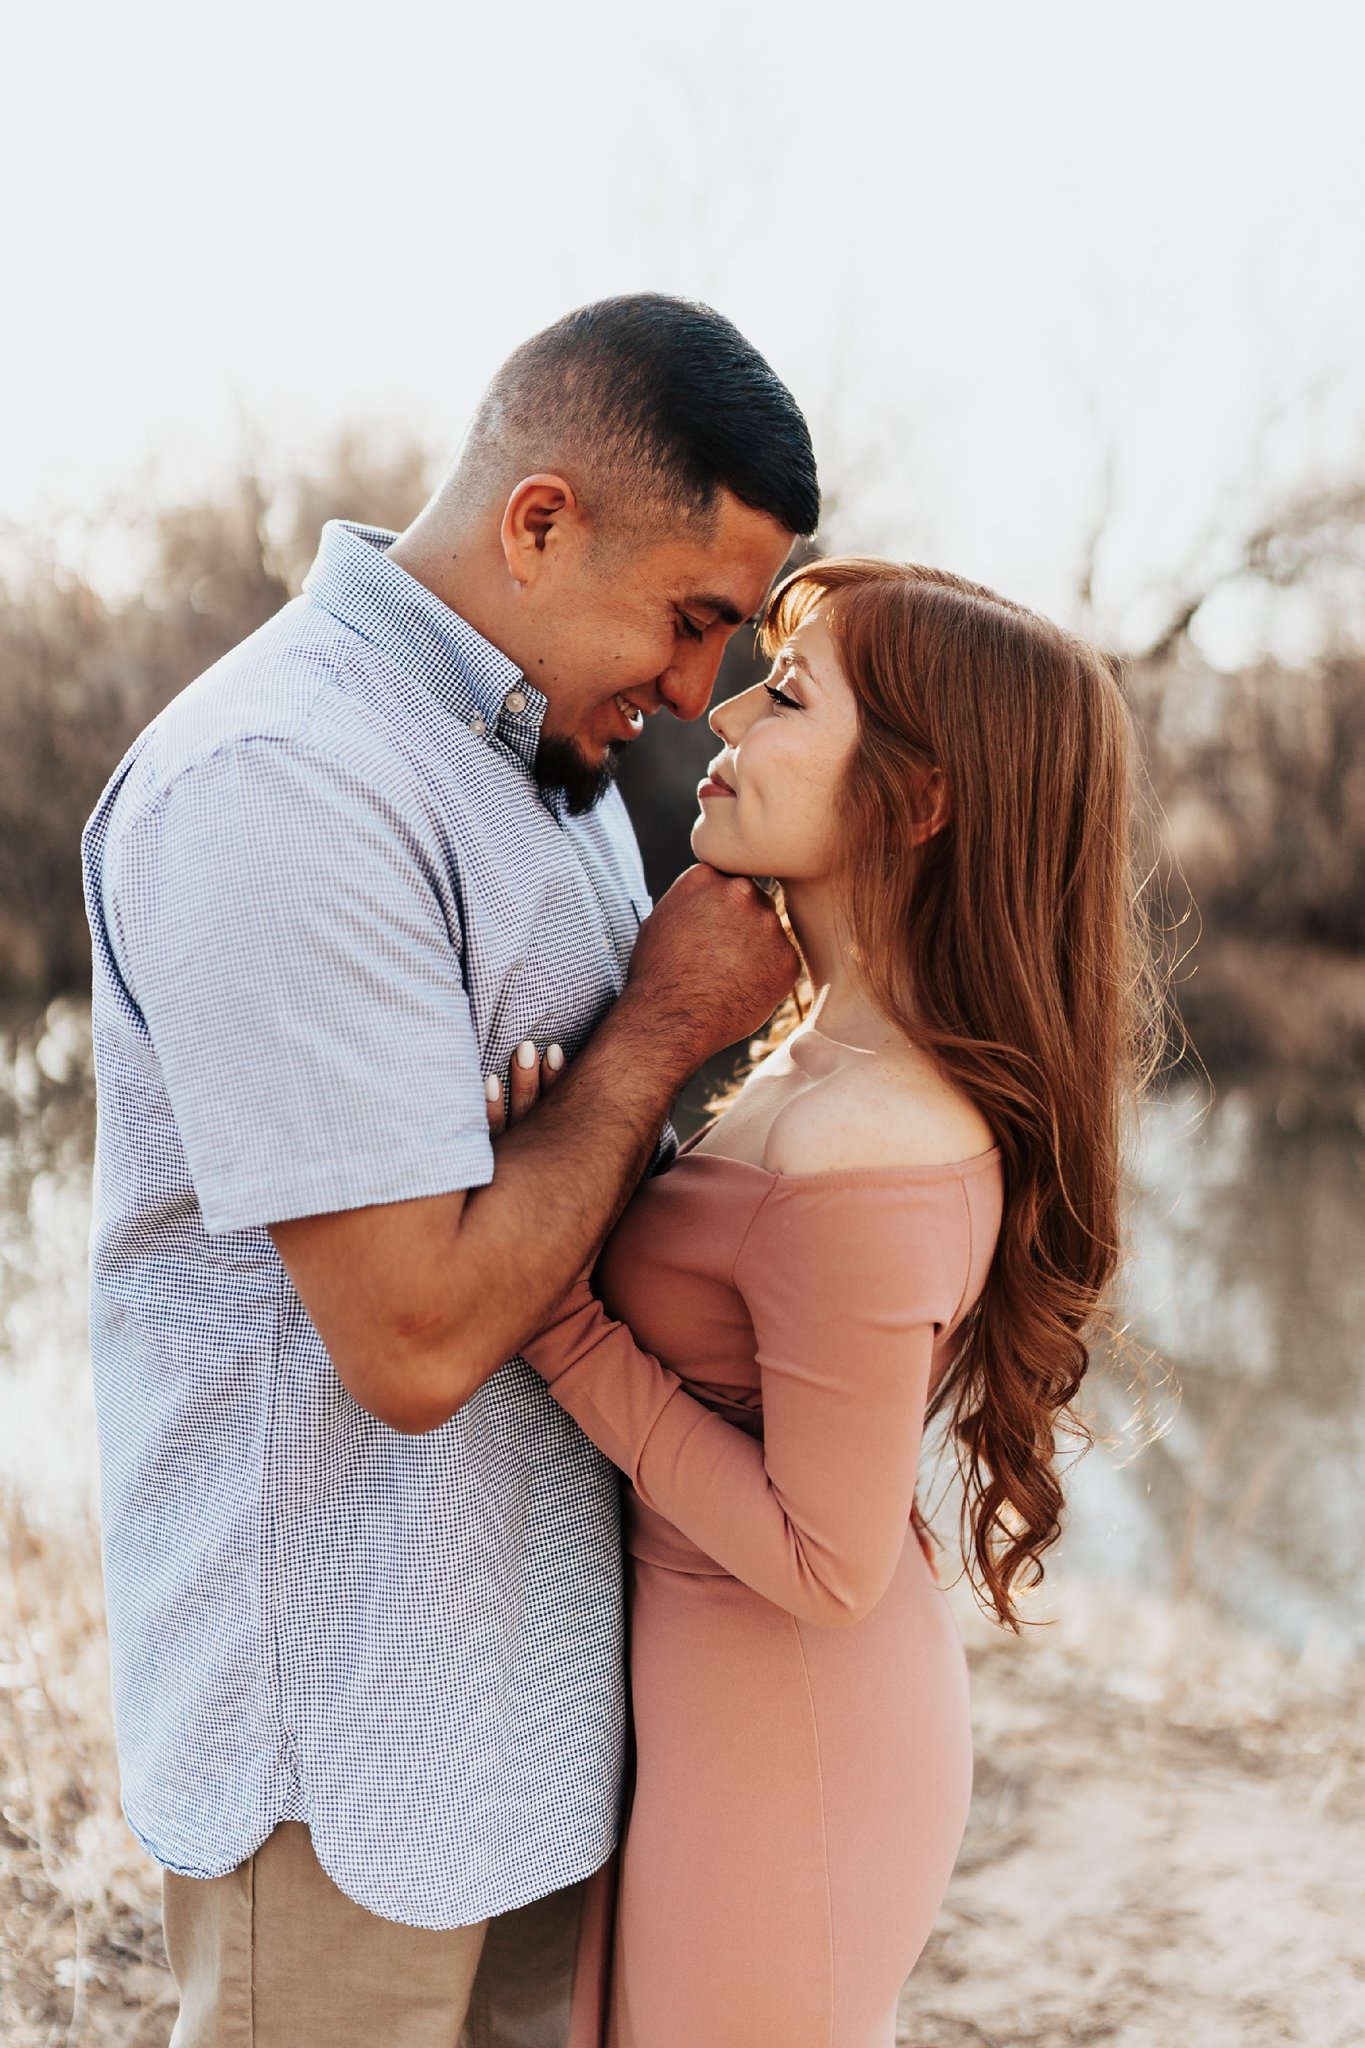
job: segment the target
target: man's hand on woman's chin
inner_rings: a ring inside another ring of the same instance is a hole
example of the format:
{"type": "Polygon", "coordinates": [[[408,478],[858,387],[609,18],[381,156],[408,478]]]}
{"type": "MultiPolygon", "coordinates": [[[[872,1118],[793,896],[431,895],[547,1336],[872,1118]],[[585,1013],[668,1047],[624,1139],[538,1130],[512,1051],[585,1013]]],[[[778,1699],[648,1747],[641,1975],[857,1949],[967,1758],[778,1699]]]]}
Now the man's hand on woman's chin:
{"type": "MultiPolygon", "coordinates": [[[[686,1044],[690,1058],[680,1081],[708,1058],[758,1031],[792,990],[800,963],[767,892],[746,877],[728,876],[699,863],[683,873],[641,925],[622,1002],[648,1006],[661,1052],[686,1044]]],[[[518,1047],[507,1077],[490,1076],[486,1084],[489,1123],[495,1139],[521,1120],[564,1072],[564,1054],[556,1043],[542,1050],[527,1040],[518,1047]]]]}
{"type": "Polygon", "coordinates": [[[746,876],[727,876],[699,863],[681,874],[640,927],[623,1001],[644,1000],[657,1015],[660,1036],[686,1041],[694,1069],[714,1054],[760,1030],[795,985],[800,961],[782,926],[771,898],[746,876]]]}

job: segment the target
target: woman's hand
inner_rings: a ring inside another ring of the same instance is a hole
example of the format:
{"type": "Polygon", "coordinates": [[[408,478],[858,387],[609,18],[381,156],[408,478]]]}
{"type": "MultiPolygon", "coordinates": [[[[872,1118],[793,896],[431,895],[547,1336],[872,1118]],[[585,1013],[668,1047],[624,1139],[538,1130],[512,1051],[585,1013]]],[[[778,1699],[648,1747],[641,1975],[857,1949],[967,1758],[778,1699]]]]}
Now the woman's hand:
{"type": "Polygon", "coordinates": [[[526,1040],[517,1047],[506,1083],[491,1075],[485,1083],[488,1120],[494,1139],[527,1115],[535,1106],[543,1093],[551,1089],[564,1070],[565,1058],[561,1047],[554,1042],[539,1056],[532,1041],[526,1040]]]}

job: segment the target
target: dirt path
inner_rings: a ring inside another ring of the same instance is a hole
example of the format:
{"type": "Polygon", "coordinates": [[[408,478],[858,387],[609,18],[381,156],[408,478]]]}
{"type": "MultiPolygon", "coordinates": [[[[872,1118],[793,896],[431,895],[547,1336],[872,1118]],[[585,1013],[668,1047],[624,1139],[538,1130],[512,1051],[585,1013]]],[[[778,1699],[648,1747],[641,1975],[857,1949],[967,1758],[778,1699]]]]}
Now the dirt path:
{"type": "Polygon", "coordinates": [[[902,2000],[901,2041],[922,2048],[1066,2048],[1081,2042],[1125,2048],[1361,2048],[1365,2035],[1365,1677],[1358,1668],[1317,1668],[1220,1635],[1201,1615],[1128,1604],[1116,1612],[1116,1595],[1076,1587],[1054,1597],[1057,1626],[1022,1643],[1003,1641],[964,1616],[973,1663],[978,1768],[973,1820],[939,1927],[902,2000]]]}

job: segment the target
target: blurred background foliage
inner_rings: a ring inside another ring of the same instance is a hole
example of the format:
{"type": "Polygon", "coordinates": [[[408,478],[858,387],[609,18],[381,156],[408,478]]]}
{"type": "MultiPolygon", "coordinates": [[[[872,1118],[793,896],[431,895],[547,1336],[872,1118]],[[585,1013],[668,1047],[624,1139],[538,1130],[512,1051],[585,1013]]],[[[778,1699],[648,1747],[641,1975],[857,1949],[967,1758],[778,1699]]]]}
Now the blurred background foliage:
{"type": "MultiPolygon", "coordinates": [[[[1176,998],[1199,1057],[1217,1074],[1280,1064],[1329,1076],[1365,1072],[1365,647],[1358,632],[1365,575],[1365,482],[1296,493],[1225,544],[1217,567],[1169,596],[1165,618],[1144,648],[1120,649],[1157,804],[1156,913],[1176,963],[1176,998]],[[1198,655],[1191,631],[1203,606],[1231,586],[1291,593],[1315,618],[1314,650],[1295,663],[1265,658],[1234,674],[1214,669],[1198,655]]],[[[77,873],[79,829],[128,743],[179,689],[296,594],[329,516],[400,528],[423,501],[435,477],[430,454],[416,443],[385,448],[345,435],[310,469],[275,478],[248,461],[220,491],[148,513],[111,508],[87,529],[90,560],[115,530],[133,571],[121,596],[42,536],[11,536],[0,594],[0,994],[27,1004],[85,988],[89,953],[77,873]]],[[[656,894],[686,865],[695,787],[714,744],[703,722],[688,728],[658,717],[629,753],[622,780],[656,894]]],[[[741,634],[730,645],[717,694],[728,694],[756,673],[752,644],[741,634]]],[[[822,546],[839,543],[837,495],[822,546]]],[[[1077,616],[1085,618],[1089,572],[1078,583],[1077,616]]]]}
{"type": "MultiPolygon", "coordinates": [[[[1129,1431],[1128,1353],[1104,1357],[1090,1387],[1106,1450],[1069,1473],[1069,1535],[1048,1587],[1061,1628],[1030,1628],[1020,1644],[968,1632],[979,1759],[972,1823],[940,1926],[907,1991],[899,2040],[933,2048],[969,2038],[1059,2048],[1086,2015],[1087,2038],[1226,2044],[1287,2038],[1328,2048],[1359,2040],[1360,1920],[1342,1908],[1358,1858],[1364,1566],[1358,1513],[1365,1185],[1365,486],[1301,493],[1218,538],[1205,567],[1146,611],[1147,640],[1119,651],[1153,789],[1152,910],[1187,1033],[1219,1088],[1184,1077],[1152,1103],[1127,1193],[1132,1256],[1122,1304],[1140,1351],[1160,1367],[1160,1426],[1145,1445],[1129,1431]],[[1303,653],[1220,670],[1199,654],[1200,613],[1229,597],[1296,611],[1303,653]]],[[[62,2040],[144,2048],[165,2040],[172,2005],[152,1870],[119,1818],[93,1520],[93,1425],[84,1333],[93,1097],[78,848],[80,828],[127,745],[172,696],[297,592],[329,516],[401,528],[435,480],[427,451],[351,436],[307,469],[280,475],[249,461],[217,492],[150,511],[151,495],[50,535],[0,535],[0,1418],[0,1871],[0,2038],[26,2048],[62,2040]]],[[[628,753],[622,780],[656,894],[686,865],[696,785],[714,744],[706,728],[657,717],[628,753]]],[[[758,672],[751,644],[735,636],[717,690],[727,695],[758,672]]],[[[1103,521],[1076,584],[1074,619],[1095,626],[1092,599],[1103,521]]],[[[837,488],[822,545],[842,540],[837,488]]]]}

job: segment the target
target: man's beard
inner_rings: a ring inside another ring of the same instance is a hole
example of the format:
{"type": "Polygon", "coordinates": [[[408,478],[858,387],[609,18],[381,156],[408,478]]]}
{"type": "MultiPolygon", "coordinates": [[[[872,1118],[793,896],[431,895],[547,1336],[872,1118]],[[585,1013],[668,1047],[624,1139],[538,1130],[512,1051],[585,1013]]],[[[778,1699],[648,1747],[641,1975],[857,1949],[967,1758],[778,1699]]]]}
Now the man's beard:
{"type": "Polygon", "coordinates": [[[591,810],[605,795],[615,781],[628,741],[609,743],[604,761],[594,766],[587,761],[574,739],[541,734],[535,758],[535,778],[542,791],[562,793],[570,816],[580,816],[591,810]]]}

